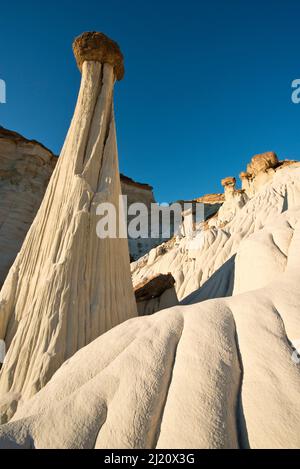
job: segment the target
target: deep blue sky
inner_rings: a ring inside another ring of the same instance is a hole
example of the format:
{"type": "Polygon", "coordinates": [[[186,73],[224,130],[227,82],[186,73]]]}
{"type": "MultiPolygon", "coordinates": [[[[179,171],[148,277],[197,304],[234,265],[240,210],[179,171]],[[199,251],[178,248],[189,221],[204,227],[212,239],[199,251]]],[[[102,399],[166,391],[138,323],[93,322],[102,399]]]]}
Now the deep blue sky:
{"type": "Polygon", "coordinates": [[[239,174],[253,154],[273,150],[282,158],[300,159],[300,104],[296,105],[291,102],[291,81],[300,77],[300,0],[262,0],[258,1],[226,0],[207,1],[193,0],[85,0],[79,1],[63,0],[47,2],[10,0],[0,4],[0,77],[7,82],[7,104],[0,106],[0,124],[37,140],[59,153],[74,109],[80,78],[71,49],[73,38],[86,30],[102,31],[118,42],[125,56],[126,75],[123,81],[116,84],[115,99],[120,165],[122,171],[133,178],[153,185],[157,200],[161,202],[195,197],[210,192],[222,190],[219,182],[222,177],[239,174]]]}

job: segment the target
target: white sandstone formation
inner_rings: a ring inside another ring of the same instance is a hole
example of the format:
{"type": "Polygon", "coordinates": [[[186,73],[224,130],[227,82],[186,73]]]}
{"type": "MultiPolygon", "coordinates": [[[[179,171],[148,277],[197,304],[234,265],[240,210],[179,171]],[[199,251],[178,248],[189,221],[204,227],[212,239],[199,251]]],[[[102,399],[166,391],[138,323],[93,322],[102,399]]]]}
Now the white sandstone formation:
{"type": "Polygon", "coordinates": [[[33,140],[28,140],[17,133],[0,127],[0,289],[14,260],[21,247],[27,232],[30,227],[40,205],[57,159],[52,152],[39,143],[33,140]]]}
{"type": "MultiPolygon", "coordinates": [[[[78,352],[60,367],[48,384],[30,400],[21,405],[10,423],[0,426],[0,448],[280,448],[300,448],[300,372],[298,356],[292,344],[300,340],[300,167],[292,166],[277,173],[272,180],[240,210],[224,230],[206,230],[204,243],[201,251],[202,269],[206,262],[210,265],[211,278],[204,286],[185,299],[185,304],[161,311],[153,315],[131,319],[112,329],[78,352]]],[[[180,256],[179,248],[173,245],[176,255],[180,256]]]]}
{"type": "Polygon", "coordinates": [[[251,197],[265,184],[270,181],[274,177],[275,169],[279,164],[277,156],[274,152],[267,152],[262,154],[254,155],[251,161],[247,166],[247,171],[240,174],[240,178],[242,182],[242,186],[245,190],[247,194],[251,197]]]}
{"type": "Polygon", "coordinates": [[[121,79],[124,73],[122,53],[116,43],[100,33],[85,33],[75,40],[73,47],[78,65],[82,72],[82,79],[76,108],[65,143],[40,208],[0,293],[0,338],[5,340],[8,351],[0,375],[0,411],[2,422],[10,418],[16,409],[18,402],[28,399],[42,388],[61,365],[78,350],[114,326],[137,314],[130,273],[127,238],[98,238],[96,234],[96,209],[100,202],[111,202],[118,208],[120,186],[113,105],[113,87],[116,79],[121,79]]]}
{"type": "Polygon", "coordinates": [[[242,182],[242,188],[246,193],[249,198],[253,197],[263,186],[269,182],[271,182],[274,176],[277,171],[282,169],[287,166],[297,163],[296,161],[288,160],[279,161],[277,155],[273,152],[264,152],[266,153],[258,154],[253,156],[250,163],[247,166],[247,170],[240,173],[240,178],[242,182]]]}
{"type": "Polygon", "coordinates": [[[195,237],[191,240],[186,238],[178,239],[173,239],[156,248],[155,252],[151,252],[132,264],[131,267],[134,286],[148,278],[159,273],[166,274],[170,272],[176,281],[175,286],[178,298],[182,300],[188,295],[203,286],[202,293],[202,299],[214,297],[219,297],[232,294],[232,282],[229,277],[225,276],[217,280],[213,274],[217,275],[218,269],[225,264],[229,266],[233,261],[238,248],[241,241],[263,226],[287,206],[287,190],[291,195],[298,186],[299,163],[282,167],[281,171],[276,171],[271,182],[261,188],[243,207],[238,210],[232,220],[223,226],[218,227],[218,219],[213,221],[215,226],[203,230],[203,224],[200,224],[195,237]],[[213,287],[212,296],[204,297],[207,280],[213,287]]]}
{"type": "Polygon", "coordinates": [[[218,211],[217,225],[221,227],[224,226],[233,219],[238,211],[247,203],[248,197],[243,190],[236,190],[235,186],[236,184],[236,179],[232,177],[227,177],[222,180],[221,183],[224,188],[225,201],[218,211]]]}

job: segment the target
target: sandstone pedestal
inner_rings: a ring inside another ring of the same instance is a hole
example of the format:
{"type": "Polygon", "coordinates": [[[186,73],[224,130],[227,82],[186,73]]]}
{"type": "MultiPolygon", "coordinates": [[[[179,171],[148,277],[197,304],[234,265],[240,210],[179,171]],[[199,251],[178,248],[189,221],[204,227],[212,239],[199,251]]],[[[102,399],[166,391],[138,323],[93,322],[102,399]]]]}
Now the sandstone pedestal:
{"type": "Polygon", "coordinates": [[[122,53],[116,43],[100,33],[85,33],[76,39],[73,46],[78,65],[82,72],[81,86],[75,111],[65,143],[38,213],[25,239],[23,246],[12,267],[0,293],[0,338],[5,340],[8,351],[0,376],[0,405],[2,409],[2,422],[10,418],[16,408],[16,400],[29,398],[43,387],[59,367],[78,350],[112,327],[137,314],[135,300],[131,280],[127,239],[99,239],[96,234],[96,209],[100,202],[109,202],[119,206],[120,185],[113,106],[113,87],[116,79],[121,79],[124,73],[122,53]]]}

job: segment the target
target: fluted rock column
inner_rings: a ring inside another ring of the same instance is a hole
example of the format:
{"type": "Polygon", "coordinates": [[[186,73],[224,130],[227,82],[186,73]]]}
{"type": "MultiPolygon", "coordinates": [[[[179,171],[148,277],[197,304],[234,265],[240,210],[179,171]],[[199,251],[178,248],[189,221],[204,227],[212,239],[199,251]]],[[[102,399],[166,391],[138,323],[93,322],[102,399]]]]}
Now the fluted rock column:
{"type": "Polygon", "coordinates": [[[242,188],[246,193],[249,196],[247,197],[251,197],[254,195],[253,190],[253,184],[251,174],[247,172],[241,172],[240,175],[240,179],[242,184],[242,188]]]}
{"type": "Polygon", "coordinates": [[[222,227],[229,223],[240,209],[247,203],[248,197],[244,190],[236,190],[236,179],[233,177],[228,177],[221,180],[221,183],[224,189],[225,200],[218,213],[218,226],[222,227]]]}
{"type": "Polygon", "coordinates": [[[112,327],[137,314],[131,279],[127,239],[98,239],[96,232],[97,215],[95,210],[100,202],[112,202],[118,208],[120,185],[113,105],[113,83],[123,77],[123,57],[117,44],[101,33],[84,33],[74,41],[73,49],[82,77],[78,99],[73,118],[57,165],[51,179],[39,211],[0,293],[0,338],[5,340],[8,351],[0,376],[0,414],[10,417],[19,398],[27,399],[43,387],[62,363],[78,350],[112,327]],[[10,391],[11,399],[4,395],[10,391]]]}

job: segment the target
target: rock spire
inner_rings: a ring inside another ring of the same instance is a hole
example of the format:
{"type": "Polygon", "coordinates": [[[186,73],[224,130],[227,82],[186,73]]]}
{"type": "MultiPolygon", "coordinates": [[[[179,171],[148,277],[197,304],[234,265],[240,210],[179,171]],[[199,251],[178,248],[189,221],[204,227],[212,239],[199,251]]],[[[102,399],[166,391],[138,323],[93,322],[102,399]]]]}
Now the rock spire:
{"type": "Polygon", "coordinates": [[[77,62],[82,72],[81,86],[73,118],[59,159],[40,208],[0,293],[0,338],[5,340],[8,353],[0,375],[0,413],[3,423],[12,416],[20,399],[27,399],[40,390],[62,364],[78,350],[114,326],[136,315],[136,305],[131,280],[127,239],[98,238],[96,232],[97,217],[96,209],[100,202],[110,202],[118,209],[120,185],[113,104],[113,88],[116,79],[121,79],[124,72],[123,57],[117,45],[102,33],[83,33],[75,41],[73,47],[77,62]]]}

